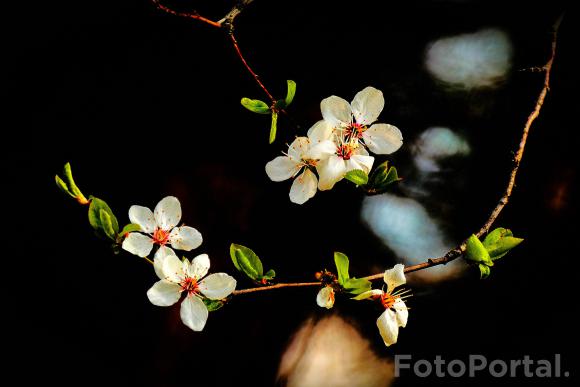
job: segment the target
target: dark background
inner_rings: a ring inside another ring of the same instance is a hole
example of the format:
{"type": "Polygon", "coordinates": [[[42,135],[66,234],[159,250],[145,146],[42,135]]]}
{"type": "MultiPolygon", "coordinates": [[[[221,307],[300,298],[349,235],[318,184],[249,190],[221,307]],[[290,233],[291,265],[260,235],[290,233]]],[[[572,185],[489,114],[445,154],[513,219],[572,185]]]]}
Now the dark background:
{"type": "MultiPolygon", "coordinates": [[[[527,240],[496,267],[488,281],[479,281],[474,271],[457,281],[416,289],[409,325],[401,331],[398,345],[384,348],[375,326],[378,309],[340,299],[332,312],[320,309],[314,302],[315,290],[308,288],[240,297],[211,316],[203,333],[193,333],[181,324],[177,307],[164,309],[152,306],[144,294],[156,279],[149,265],[128,254],[113,255],[107,245],[93,237],[85,211],[55,189],[53,178],[69,160],[82,191],[106,199],[123,224],[130,204],[153,206],[165,195],[180,197],[185,222],[201,231],[205,242],[197,252],[209,253],[214,271],[234,272],[227,253],[231,241],[253,247],[268,267],[276,268],[280,281],[310,281],[314,272],[332,264],[332,251],[343,251],[351,257],[351,272],[359,276],[389,268],[397,259],[360,221],[361,194],[347,183],[317,195],[302,207],[288,202],[289,183],[270,183],[263,165],[278,154],[295,135],[302,135],[320,116],[319,101],[333,93],[348,99],[369,84],[383,90],[388,103],[380,119],[402,128],[407,146],[428,126],[441,125],[462,128],[474,151],[447,175],[444,184],[434,186],[426,207],[446,220],[446,231],[457,243],[481,226],[503,191],[521,130],[541,87],[542,74],[516,70],[544,64],[549,54],[550,26],[565,7],[557,1],[511,10],[506,2],[358,2],[341,5],[336,2],[278,2],[257,0],[236,21],[238,40],[250,63],[275,95],[284,95],[286,78],[298,82],[297,96],[289,111],[299,130],[285,117],[280,118],[278,142],[268,147],[268,118],[246,112],[239,104],[240,97],[265,98],[244,70],[224,34],[213,27],[157,12],[147,1],[109,1],[51,3],[28,10],[11,40],[23,75],[11,98],[24,108],[7,128],[2,155],[8,218],[18,220],[3,234],[11,252],[5,258],[9,289],[5,300],[17,302],[15,310],[4,318],[16,326],[7,336],[14,341],[14,367],[20,378],[61,385],[196,385],[273,385],[280,357],[292,334],[307,317],[339,313],[359,327],[381,357],[411,353],[417,357],[464,357],[473,353],[501,359],[550,358],[561,352],[565,370],[576,372],[572,342],[578,339],[575,315],[577,289],[575,221],[577,206],[577,152],[575,111],[578,107],[575,15],[564,18],[550,95],[532,131],[513,197],[497,224],[508,227],[527,240]],[[507,31],[514,44],[514,68],[507,83],[497,90],[449,93],[437,86],[423,68],[424,46],[442,35],[472,32],[489,25],[507,31]]],[[[492,379],[421,379],[409,377],[398,380],[397,385],[488,385],[492,379]]],[[[183,8],[196,7],[209,18],[218,19],[230,8],[230,2],[183,2],[183,8]]],[[[404,177],[412,177],[409,149],[405,146],[391,158],[404,177]]],[[[508,377],[493,383],[512,385],[508,377]]],[[[238,276],[240,288],[251,285],[238,276]]],[[[546,385],[540,378],[525,383],[546,385]]],[[[572,382],[552,379],[549,384],[572,382]]]]}

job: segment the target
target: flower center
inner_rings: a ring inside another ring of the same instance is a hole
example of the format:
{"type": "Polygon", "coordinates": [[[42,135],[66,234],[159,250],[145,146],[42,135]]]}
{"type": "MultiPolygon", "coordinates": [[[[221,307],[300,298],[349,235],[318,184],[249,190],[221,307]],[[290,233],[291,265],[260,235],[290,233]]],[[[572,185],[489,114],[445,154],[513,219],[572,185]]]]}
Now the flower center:
{"type": "Polygon", "coordinates": [[[381,302],[382,304],[385,309],[389,309],[394,305],[396,301],[399,297],[397,296],[393,296],[392,294],[388,293],[383,293],[383,295],[381,297],[381,302]]]}
{"type": "Polygon", "coordinates": [[[367,129],[366,126],[362,125],[358,123],[354,122],[355,123],[352,123],[344,129],[346,138],[350,140],[354,139],[358,139],[362,138],[362,136],[363,132],[367,129]]]}
{"type": "Polygon", "coordinates": [[[170,232],[157,228],[154,233],[153,236],[154,243],[158,244],[162,246],[168,243],[169,239],[170,232]]]}
{"type": "Polygon", "coordinates": [[[338,146],[335,154],[345,160],[349,160],[351,157],[354,151],[354,149],[352,145],[347,143],[348,144],[343,144],[338,146]]]}
{"type": "Polygon", "coordinates": [[[199,284],[195,278],[189,277],[185,277],[181,283],[179,285],[181,286],[182,290],[183,291],[188,293],[188,295],[192,295],[198,293],[199,284]]]}

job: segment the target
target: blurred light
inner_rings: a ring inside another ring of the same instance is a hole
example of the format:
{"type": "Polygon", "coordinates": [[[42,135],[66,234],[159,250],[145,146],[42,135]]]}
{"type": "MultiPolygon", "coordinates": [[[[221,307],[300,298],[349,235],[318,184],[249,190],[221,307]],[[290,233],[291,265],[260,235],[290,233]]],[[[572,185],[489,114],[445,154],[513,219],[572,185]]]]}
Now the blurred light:
{"type": "Polygon", "coordinates": [[[386,387],[392,385],[394,371],[392,362],[378,358],[371,348],[369,342],[351,325],[338,316],[331,316],[316,322],[308,320],[295,335],[282,357],[277,377],[289,387],[315,387],[322,386],[345,387],[386,387]]]}
{"type": "Polygon", "coordinates": [[[512,46],[508,37],[505,33],[497,29],[484,29],[474,33],[458,35],[453,37],[442,38],[429,44],[426,50],[426,66],[429,72],[437,79],[450,84],[468,89],[482,87],[492,87],[504,79],[511,64],[512,46]]]}
{"type": "Polygon", "coordinates": [[[468,143],[463,137],[444,127],[431,127],[422,133],[416,141],[413,147],[414,158],[414,162],[417,168],[424,172],[438,172],[440,169],[438,161],[447,157],[454,156],[465,156],[469,154],[471,150],[468,143]]]}

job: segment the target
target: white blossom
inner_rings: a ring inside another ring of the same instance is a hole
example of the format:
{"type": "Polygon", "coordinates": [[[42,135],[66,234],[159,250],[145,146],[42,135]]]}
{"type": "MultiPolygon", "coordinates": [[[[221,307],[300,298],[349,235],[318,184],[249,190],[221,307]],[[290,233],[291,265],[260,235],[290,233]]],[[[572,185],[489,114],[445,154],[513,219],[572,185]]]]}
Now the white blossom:
{"type": "Polygon", "coordinates": [[[363,293],[353,298],[359,300],[371,298],[380,300],[385,310],[377,320],[377,325],[380,333],[386,346],[389,346],[397,342],[399,327],[405,327],[408,319],[408,309],[403,299],[407,297],[408,291],[395,291],[396,288],[406,283],[404,272],[404,265],[398,264],[391,269],[385,271],[384,276],[384,281],[387,286],[386,291],[375,289],[363,293]]]}
{"type": "Polygon", "coordinates": [[[157,252],[154,259],[155,270],[160,279],[148,290],[147,295],[151,303],[158,306],[169,306],[175,304],[181,297],[182,292],[186,294],[181,304],[180,314],[182,322],[194,331],[202,331],[205,325],[208,317],[208,310],[203,300],[204,297],[213,300],[220,300],[230,295],[236,289],[236,280],[232,277],[225,273],[216,273],[206,276],[211,265],[207,254],[198,255],[191,262],[185,258],[181,262],[172,249],[162,247],[157,252]]]}
{"type": "Polygon", "coordinates": [[[330,286],[323,286],[319,291],[317,295],[317,302],[318,306],[328,309],[330,309],[333,307],[335,300],[335,294],[334,289],[330,286]]]}
{"type": "Polygon", "coordinates": [[[200,246],[202,242],[202,236],[195,228],[187,226],[175,227],[179,224],[182,215],[180,202],[176,197],[168,196],[163,199],[158,203],[153,213],[149,208],[136,205],[131,206],[129,213],[129,218],[131,222],[139,225],[143,233],[135,232],[129,233],[123,241],[122,248],[131,253],[141,257],[145,257],[150,254],[154,244],[161,246],[169,245],[176,249],[189,251],[200,246]]]}

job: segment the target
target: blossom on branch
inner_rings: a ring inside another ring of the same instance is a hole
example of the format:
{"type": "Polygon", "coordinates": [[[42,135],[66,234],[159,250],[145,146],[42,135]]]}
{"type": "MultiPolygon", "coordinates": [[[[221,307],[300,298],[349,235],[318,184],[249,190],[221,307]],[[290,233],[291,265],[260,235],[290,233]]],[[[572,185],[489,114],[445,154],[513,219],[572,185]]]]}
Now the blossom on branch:
{"type": "Polygon", "coordinates": [[[149,255],[154,245],[156,244],[162,247],[168,245],[176,249],[189,251],[200,246],[202,242],[202,236],[195,228],[187,226],[176,227],[180,221],[182,214],[180,202],[176,197],[168,196],[163,199],[158,203],[153,213],[149,208],[136,205],[131,206],[129,213],[130,222],[140,226],[142,233],[136,232],[132,232],[127,235],[122,244],[123,249],[133,254],[143,257],[149,255]]]}
{"type": "Polygon", "coordinates": [[[191,262],[184,258],[182,262],[170,248],[161,248],[155,256],[155,271],[160,279],[148,290],[147,295],[151,303],[158,306],[171,306],[181,299],[181,294],[185,292],[186,296],[181,304],[180,314],[182,322],[191,329],[195,331],[202,331],[207,321],[209,311],[203,299],[220,300],[229,296],[236,288],[236,280],[232,277],[225,273],[215,273],[206,277],[210,266],[208,254],[197,255],[191,262]]]}
{"type": "Polygon", "coordinates": [[[335,300],[335,294],[334,290],[331,285],[330,287],[328,285],[321,288],[317,295],[317,302],[318,306],[328,309],[330,309],[333,307],[335,300]]]}
{"type": "Polygon", "coordinates": [[[410,296],[406,295],[409,291],[393,291],[398,287],[406,283],[406,279],[404,273],[404,265],[398,264],[391,269],[385,271],[384,276],[384,281],[388,287],[386,291],[375,289],[363,293],[353,298],[357,300],[368,299],[376,299],[380,301],[385,310],[377,320],[377,325],[380,333],[386,346],[389,346],[397,342],[399,327],[405,327],[408,319],[408,309],[403,299],[410,296]]]}

